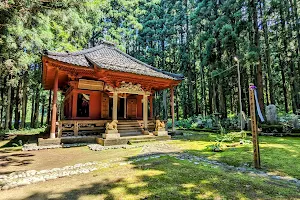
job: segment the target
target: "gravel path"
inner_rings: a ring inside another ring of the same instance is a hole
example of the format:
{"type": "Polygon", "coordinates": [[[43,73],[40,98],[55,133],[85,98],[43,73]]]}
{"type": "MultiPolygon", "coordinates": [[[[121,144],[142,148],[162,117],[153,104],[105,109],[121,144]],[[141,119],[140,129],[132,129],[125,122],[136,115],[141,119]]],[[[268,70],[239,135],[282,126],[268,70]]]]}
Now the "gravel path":
{"type": "Polygon", "coordinates": [[[88,173],[95,170],[99,167],[97,162],[88,162],[81,164],[83,163],[76,164],[72,166],[66,166],[62,168],[55,168],[48,170],[44,170],[38,171],[34,170],[30,170],[22,172],[14,172],[7,175],[1,175],[0,178],[0,188],[1,190],[5,190],[20,186],[27,185],[39,182],[43,182],[48,180],[55,179],[62,177],[68,176],[85,173],[88,173]]]}
{"type": "Polygon", "coordinates": [[[126,145],[122,145],[105,147],[95,144],[87,145],[91,150],[100,151],[110,149],[119,149],[121,148],[126,149],[143,147],[142,148],[138,156],[134,159],[130,161],[123,161],[122,158],[115,158],[105,163],[97,162],[80,163],[72,166],[67,166],[60,168],[55,168],[48,170],[44,170],[38,171],[32,170],[21,172],[14,172],[7,175],[0,175],[0,189],[5,190],[24,185],[26,185],[72,175],[88,173],[98,169],[111,167],[115,164],[120,165],[126,165],[137,161],[153,159],[157,159],[163,156],[169,156],[182,161],[187,161],[195,165],[202,165],[213,168],[222,168],[223,170],[239,172],[250,176],[259,177],[282,181],[286,184],[294,184],[298,187],[300,187],[300,180],[293,177],[276,175],[261,170],[257,170],[249,167],[237,167],[213,160],[210,160],[204,157],[192,155],[187,153],[182,153],[180,148],[174,145],[169,144],[165,141],[146,144],[126,145]]]}
{"type": "Polygon", "coordinates": [[[168,154],[178,152],[182,151],[181,150],[181,149],[174,145],[171,145],[164,141],[162,141],[158,142],[149,144],[146,144],[142,146],[142,149],[139,155],[144,155],[161,154],[168,154]]]}

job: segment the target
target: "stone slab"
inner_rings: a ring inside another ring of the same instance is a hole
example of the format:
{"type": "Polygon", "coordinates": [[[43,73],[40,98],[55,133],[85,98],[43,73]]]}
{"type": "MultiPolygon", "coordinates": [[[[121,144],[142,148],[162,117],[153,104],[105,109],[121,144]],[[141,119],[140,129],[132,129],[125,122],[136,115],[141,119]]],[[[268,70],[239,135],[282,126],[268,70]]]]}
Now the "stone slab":
{"type": "Polygon", "coordinates": [[[96,136],[73,136],[69,137],[63,137],[61,138],[61,142],[65,144],[83,143],[95,143],[96,136]]]}
{"type": "Polygon", "coordinates": [[[133,137],[135,136],[127,137],[123,137],[116,139],[105,139],[100,137],[96,138],[96,143],[97,143],[103,146],[121,145],[127,144],[128,142],[132,142],[136,143],[137,142],[141,142],[154,141],[167,140],[171,139],[171,137],[170,135],[160,136],[154,136],[144,135],[146,136],[133,137]]]}
{"type": "Polygon", "coordinates": [[[96,142],[101,145],[104,146],[120,145],[122,145],[127,144],[128,140],[126,139],[108,139],[100,138],[96,138],[96,142]]]}
{"type": "Polygon", "coordinates": [[[47,146],[56,145],[60,145],[61,143],[61,138],[49,138],[45,139],[43,138],[38,138],[38,146],[47,146]]]}
{"type": "Polygon", "coordinates": [[[105,139],[116,139],[120,138],[120,133],[105,133],[107,134],[102,134],[102,137],[105,139]]]}
{"type": "Polygon", "coordinates": [[[155,131],[152,133],[156,136],[167,136],[168,135],[168,131],[155,131]]]}
{"type": "Polygon", "coordinates": [[[118,130],[105,130],[105,133],[108,134],[117,134],[118,132],[118,130]]]}
{"type": "Polygon", "coordinates": [[[144,130],[142,131],[143,135],[149,135],[150,132],[148,130],[144,130]]]}

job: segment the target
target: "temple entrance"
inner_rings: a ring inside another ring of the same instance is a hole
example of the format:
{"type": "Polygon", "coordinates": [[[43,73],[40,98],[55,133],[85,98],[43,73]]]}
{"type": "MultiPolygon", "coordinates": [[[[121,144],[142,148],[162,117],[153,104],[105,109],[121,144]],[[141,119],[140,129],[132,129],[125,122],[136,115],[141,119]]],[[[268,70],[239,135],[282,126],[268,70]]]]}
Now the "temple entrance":
{"type": "Polygon", "coordinates": [[[109,118],[111,119],[112,118],[113,108],[113,99],[111,98],[109,98],[109,118]]]}
{"type": "Polygon", "coordinates": [[[86,94],[81,93],[83,94],[78,94],[77,105],[77,117],[89,117],[89,111],[90,95],[86,94]]]}
{"type": "Polygon", "coordinates": [[[136,119],[137,117],[137,100],[135,99],[128,99],[127,106],[127,115],[128,119],[136,119]]]}
{"type": "Polygon", "coordinates": [[[124,105],[125,99],[123,98],[119,98],[118,104],[119,102],[118,109],[118,115],[117,113],[118,119],[124,119],[124,112],[125,106],[124,105]]]}

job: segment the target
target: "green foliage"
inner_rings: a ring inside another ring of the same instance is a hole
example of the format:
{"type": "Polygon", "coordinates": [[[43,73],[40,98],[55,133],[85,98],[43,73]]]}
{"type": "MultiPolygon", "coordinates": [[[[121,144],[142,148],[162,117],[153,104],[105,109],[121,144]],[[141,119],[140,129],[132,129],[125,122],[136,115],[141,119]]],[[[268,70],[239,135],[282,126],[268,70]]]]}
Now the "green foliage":
{"type": "MultiPolygon", "coordinates": [[[[299,75],[300,30],[296,20],[300,17],[298,1],[235,1],[231,0],[219,1],[203,0],[199,1],[159,0],[90,0],[84,1],[70,0],[58,1],[19,0],[0,2],[0,88],[4,95],[1,99],[0,108],[5,111],[10,102],[7,96],[8,88],[12,87],[15,96],[18,86],[24,85],[23,80],[27,80],[27,88],[18,94],[20,98],[28,94],[29,103],[34,102],[36,95],[41,94],[37,99],[47,98],[49,94],[42,94],[41,75],[42,71],[41,56],[44,50],[57,51],[73,51],[85,48],[91,45],[96,45],[99,40],[103,38],[116,43],[120,49],[141,60],[155,67],[172,72],[184,74],[185,78],[176,89],[176,111],[178,118],[184,118],[175,123],[178,127],[187,128],[206,128],[211,126],[209,121],[216,122],[213,113],[221,113],[222,120],[221,125],[227,129],[237,129],[237,117],[228,117],[229,113],[237,113],[239,105],[238,101],[236,63],[232,57],[238,56],[242,77],[241,81],[243,104],[243,110],[248,112],[249,105],[247,88],[250,82],[255,82],[258,86],[261,104],[271,103],[277,105],[280,112],[294,112],[300,108],[299,75]],[[207,117],[195,119],[200,114],[207,117]],[[29,78],[25,79],[27,73],[29,78]]],[[[163,94],[158,91],[156,101],[155,114],[166,117],[169,104],[160,104],[163,94]]]]}
{"type": "Polygon", "coordinates": [[[223,150],[222,144],[218,142],[219,143],[211,144],[213,145],[209,145],[205,148],[209,151],[218,152],[222,152],[223,150]]]}

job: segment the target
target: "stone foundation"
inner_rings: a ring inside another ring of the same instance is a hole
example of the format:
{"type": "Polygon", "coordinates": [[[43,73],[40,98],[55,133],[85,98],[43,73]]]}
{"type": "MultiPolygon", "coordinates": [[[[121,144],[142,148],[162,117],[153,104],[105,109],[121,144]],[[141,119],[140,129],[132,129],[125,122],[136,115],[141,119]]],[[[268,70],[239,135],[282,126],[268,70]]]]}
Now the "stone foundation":
{"type": "Polygon", "coordinates": [[[38,138],[38,146],[45,146],[60,145],[61,143],[61,138],[48,138],[46,139],[42,138],[38,138]]]}
{"type": "Polygon", "coordinates": [[[120,138],[120,133],[118,133],[118,130],[106,130],[104,135],[103,133],[102,136],[104,139],[116,139],[120,138]]]}
{"type": "Polygon", "coordinates": [[[152,133],[156,136],[168,136],[168,131],[163,130],[165,131],[159,130],[157,131],[155,131],[152,133]]]}
{"type": "Polygon", "coordinates": [[[108,139],[100,138],[96,138],[96,142],[101,145],[104,146],[120,145],[124,145],[127,144],[128,140],[129,139],[120,139],[122,138],[114,139],[108,139]]]}
{"type": "Polygon", "coordinates": [[[69,137],[63,137],[61,138],[61,142],[65,144],[68,143],[66,144],[82,143],[95,143],[95,140],[97,136],[71,136],[69,137]]]}

